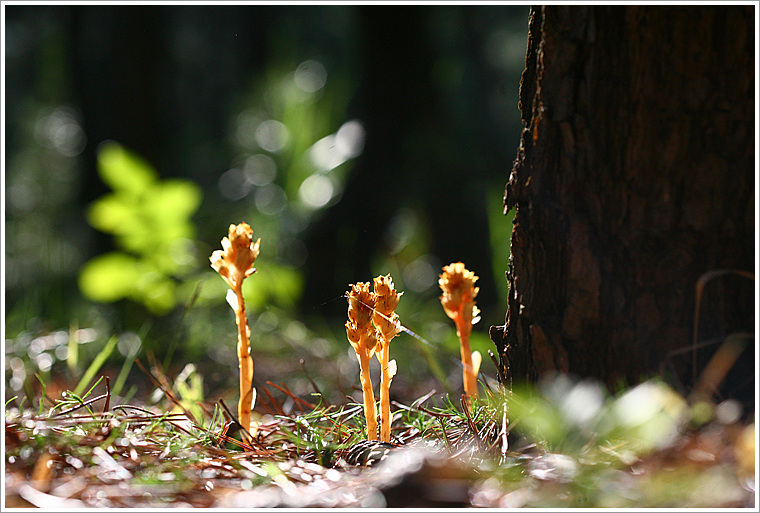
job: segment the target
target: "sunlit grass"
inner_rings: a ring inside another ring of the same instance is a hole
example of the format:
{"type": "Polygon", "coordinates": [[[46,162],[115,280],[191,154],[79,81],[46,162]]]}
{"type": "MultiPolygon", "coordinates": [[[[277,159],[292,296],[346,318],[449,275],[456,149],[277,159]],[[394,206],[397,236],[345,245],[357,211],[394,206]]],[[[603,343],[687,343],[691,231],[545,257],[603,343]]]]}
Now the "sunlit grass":
{"type": "Polygon", "coordinates": [[[55,504],[67,489],[66,505],[88,506],[229,505],[246,498],[268,505],[313,505],[356,506],[380,491],[391,500],[398,481],[390,478],[389,465],[395,474],[413,476],[422,495],[430,494],[441,478],[469,490],[468,505],[487,507],[692,507],[745,506],[753,500],[749,474],[736,464],[742,452],[742,422],[712,422],[697,428],[690,424],[691,410],[665,385],[654,380],[611,397],[595,383],[559,376],[509,392],[489,387],[474,401],[432,391],[409,404],[392,402],[391,443],[367,442],[362,405],[348,399],[333,405],[317,392],[297,396],[284,385],[264,384],[255,413],[260,423],[258,433],[249,442],[240,441],[234,416],[224,402],[210,403],[198,395],[202,378],[191,368],[171,380],[155,365],[149,370],[140,365],[156,387],[152,404],[113,404],[107,383],[101,378],[80,396],[66,390],[45,409],[14,397],[6,402],[6,495],[15,503],[55,504]]]}

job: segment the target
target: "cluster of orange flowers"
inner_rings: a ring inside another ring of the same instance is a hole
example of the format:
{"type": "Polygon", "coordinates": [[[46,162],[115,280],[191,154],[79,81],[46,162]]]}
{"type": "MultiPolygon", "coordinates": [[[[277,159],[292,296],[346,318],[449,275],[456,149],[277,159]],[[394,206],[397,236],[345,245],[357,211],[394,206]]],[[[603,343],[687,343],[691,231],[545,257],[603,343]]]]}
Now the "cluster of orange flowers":
{"type": "Polygon", "coordinates": [[[374,394],[369,371],[369,362],[375,353],[381,365],[381,392],[380,403],[381,431],[380,440],[386,442],[390,442],[390,398],[389,391],[392,378],[395,373],[395,363],[389,360],[389,342],[401,332],[399,320],[395,310],[403,292],[396,292],[391,276],[387,275],[373,278],[374,292],[369,291],[369,282],[353,284],[347,293],[348,303],[348,319],[346,326],[348,340],[356,352],[360,365],[361,380],[363,392],[365,417],[367,421],[368,440],[377,440],[377,429],[374,394]]]}
{"type": "MultiPolygon", "coordinates": [[[[389,443],[391,422],[389,392],[391,381],[396,372],[395,361],[389,359],[389,342],[400,333],[403,328],[395,311],[403,293],[396,290],[390,274],[373,278],[373,292],[369,282],[354,283],[346,294],[348,302],[348,320],[345,325],[348,340],[356,353],[359,362],[368,440],[376,440],[378,435],[376,406],[369,368],[370,359],[376,355],[380,363],[381,373],[380,400],[380,440],[389,443]]],[[[251,423],[251,414],[256,390],[252,388],[253,362],[250,353],[250,331],[246,317],[242,289],[243,280],[257,271],[253,265],[259,254],[260,239],[253,242],[253,231],[247,223],[229,226],[228,236],[222,239],[222,250],[215,250],[210,257],[211,267],[218,272],[229,286],[228,300],[235,310],[238,329],[238,353],[240,373],[240,400],[238,408],[239,421],[244,430],[244,437],[255,436],[257,425],[251,423]]],[[[478,277],[459,261],[444,267],[439,277],[439,285],[442,291],[440,299],[445,312],[455,323],[460,343],[465,395],[472,398],[477,397],[477,375],[482,358],[477,351],[471,353],[469,341],[472,325],[479,320],[479,310],[474,302],[480,288],[475,286],[478,277]]]]}

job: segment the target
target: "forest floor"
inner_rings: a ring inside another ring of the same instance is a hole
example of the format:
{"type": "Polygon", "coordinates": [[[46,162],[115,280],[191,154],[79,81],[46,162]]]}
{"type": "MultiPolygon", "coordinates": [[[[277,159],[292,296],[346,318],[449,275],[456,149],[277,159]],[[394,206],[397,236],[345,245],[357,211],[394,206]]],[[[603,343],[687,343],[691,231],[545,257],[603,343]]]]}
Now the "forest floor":
{"type": "Polygon", "coordinates": [[[150,405],[114,404],[106,383],[102,382],[81,397],[65,391],[49,410],[25,408],[16,399],[5,404],[5,507],[58,509],[72,507],[260,507],[550,507],[681,507],[756,507],[756,434],[753,419],[731,403],[691,405],[663,384],[650,381],[610,398],[597,385],[560,376],[540,387],[509,392],[488,390],[472,405],[432,392],[409,405],[394,403],[391,443],[367,442],[362,406],[348,400],[343,405],[314,404],[315,397],[298,398],[283,385],[270,384],[260,388],[255,412],[259,427],[250,444],[241,442],[233,415],[223,402],[213,405],[184,403],[165,376],[151,376],[162,399],[150,405]]]}

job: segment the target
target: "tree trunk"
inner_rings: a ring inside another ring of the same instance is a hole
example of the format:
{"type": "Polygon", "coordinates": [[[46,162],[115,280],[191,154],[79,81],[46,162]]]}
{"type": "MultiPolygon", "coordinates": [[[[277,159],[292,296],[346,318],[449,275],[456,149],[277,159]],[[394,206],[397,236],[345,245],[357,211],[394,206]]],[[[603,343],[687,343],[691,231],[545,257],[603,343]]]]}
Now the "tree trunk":
{"type": "MultiPolygon", "coordinates": [[[[738,269],[751,272],[755,269],[754,238],[754,11],[752,6],[711,7],[695,6],[551,6],[532,9],[526,63],[520,89],[520,107],[525,128],[504,197],[505,213],[516,208],[508,276],[510,291],[505,326],[492,327],[491,335],[499,354],[499,375],[501,382],[532,381],[547,371],[556,370],[603,380],[610,387],[634,383],[667,369],[675,382],[693,384],[692,357],[688,351],[694,340],[721,340],[732,331],[754,331],[754,281],[732,275],[721,275],[705,287],[698,334],[694,334],[695,288],[701,275],[715,269],[738,269]]],[[[717,342],[700,351],[699,369],[703,368],[718,346],[717,342]]]]}

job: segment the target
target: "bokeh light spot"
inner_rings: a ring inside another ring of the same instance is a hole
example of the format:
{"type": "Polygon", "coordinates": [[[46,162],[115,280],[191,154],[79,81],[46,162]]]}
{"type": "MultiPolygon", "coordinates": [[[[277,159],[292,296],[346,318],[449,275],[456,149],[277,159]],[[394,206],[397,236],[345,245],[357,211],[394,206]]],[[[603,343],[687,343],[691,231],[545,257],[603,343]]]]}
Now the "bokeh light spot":
{"type": "Polygon", "coordinates": [[[418,216],[412,209],[406,208],[400,208],[391,220],[384,236],[386,244],[390,247],[391,254],[396,254],[411,242],[418,233],[420,226],[420,222],[418,216]]]}
{"type": "Polygon", "coordinates": [[[264,215],[273,216],[279,214],[285,207],[287,203],[287,197],[285,191],[279,186],[275,184],[270,184],[266,186],[257,188],[254,194],[254,202],[257,209],[264,215]]]}
{"type": "Polygon", "coordinates": [[[68,346],[66,345],[61,345],[56,348],[54,352],[55,356],[58,360],[65,361],[68,357],[68,346]]]}
{"type": "Polygon", "coordinates": [[[365,137],[365,131],[362,123],[357,120],[350,120],[342,125],[336,134],[336,149],[343,154],[347,159],[356,157],[362,153],[364,147],[365,137]]]}
{"type": "Polygon", "coordinates": [[[354,158],[362,153],[364,147],[365,135],[365,131],[362,124],[356,120],[352,120],[343,124],[336,134],[332,134],[325,137],[313,144],[309,151],[309,157],[312,164],[316,170],[324,173],[329,171],[340,165],[350,159],[354,158]]]}
{"type": "Polygon", "coordinates": [[[315,93],[324,87],[327,79],[327,73],[324,67],[319,61],[312,60],[308,60],[301,63],[297,68],[294,74],[294,81],[297,87],[308,93],[315,93]]]}
{"type": "Polygon", "coordinates": [[[13,180],[13,182],[8,184],[7,191],[7,199],[14,212],[20,214],[33,210],[37,206],[42,195],[42,189],[38,184],[22,176],[13,180]]]}
{"type": "Polygon", "coordinates": [[[301,185],[299,189],[299,197],[304,204],[312,208],[319,208],[323,207],[332,199],[335,189],[330,179],[326,176],[319,174],[315,174],[306,178],[301,185]]]}
{"type": "Polygon", "coordinates": [[[438,277],[436,271],[438,266],[433,263],[431,255],[424,255],[409,263],[404,269],[402,275],[403,282],[405,286],[415,292],[422,292],[426,290],[436,283],[438,277]]]}
{"type": "Polygon", "coordinates": [[[36,358],[36,362],[39,369],[43,372],[47,372],[51,367],[53,363],[53,358],[50,354],[46,353],[42,353],[36,358]]]}
{"type": "Polygon", "coordinates": [[[250,191],[251,186],[247,179],[246,174],[241,170],[237,168],[233,168],[223,173],[219,180],[218,186],[219,184],[220,193],[226,198],[233,201],[241,199],[247,195],[250,191]]]}
{"type": "Polygon", "coordinates": [[[246,159],[243,169],[247,181],[256,186],[264,186],[270,184],[275,178],[277,174],[277,166],[274,160],[267,155],[261,154],[256,154],[246,159]]]}
{"type": "Polygon", "coordinates": [[[49,111],[43,111],[42,115],[37,119],[35,126],[35,135],[39,143],[47,148],[54,149],[65,156],[72,157],[81,153],[85,148],[87,139],[79,122],[79,115],[73,108],[66,106],[61,106],[49,111]]]}
{"type": "Polygon", "coordinates": [[[277,153],[286,147],[290,140],[290,134],[288,128],[282,123],[278,121],[269,119],[263,122],[256,128],[255,135],[256,141],[262,149],[272,153],[277,153]]]}
{"type": "Polygon", "coordinates": [[[295,320],[288,323],[286,330],[286,335],[291,339],[295,341],[300,341],[304,339],[307,333],[305,326],[302,322],[295,320]]]}
{"type": "Polygon", "coordinates": [[[593,382],[581,382],[572,387],[563,398],[561,404],[561,409],[566,418],[577,426],[585,426],[591,422],[603,405],[604,393],[600,384],[593,382]]]}
{"type": "Polygon", "coordinates": [[[488,37],[484,49],[485,57],[489,64],[495,68],[503,70],[518,69],[524,67],[525,56],[526,52],[526,41],[523,34],[512,32],[505,28],[501,28],[492,32],[488,37]]]}

